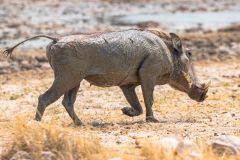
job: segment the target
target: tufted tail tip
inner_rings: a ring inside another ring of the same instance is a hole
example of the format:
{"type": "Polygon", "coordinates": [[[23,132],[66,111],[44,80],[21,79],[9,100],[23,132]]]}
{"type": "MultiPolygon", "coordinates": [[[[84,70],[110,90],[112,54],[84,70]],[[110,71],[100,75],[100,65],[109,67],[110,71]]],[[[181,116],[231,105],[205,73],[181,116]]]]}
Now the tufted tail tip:
{"type": "Polygon", "coordinates": [[[10,48],[6,49],[6,50],[2,52],[2,54],[8,57],[12,57],[11,56],[14,48],[10,48]]]}

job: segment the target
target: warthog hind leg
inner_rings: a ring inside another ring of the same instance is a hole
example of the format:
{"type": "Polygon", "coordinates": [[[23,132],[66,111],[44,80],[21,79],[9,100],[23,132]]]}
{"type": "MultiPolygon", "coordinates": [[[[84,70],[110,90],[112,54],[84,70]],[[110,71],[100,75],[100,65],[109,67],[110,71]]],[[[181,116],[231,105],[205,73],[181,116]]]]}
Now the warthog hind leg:
{"type": "Polygon", "coordinates": [[[69,78],[71,76],[66,76],[67,75],[63,76],[56,76],[54,81],[51,87],[43,94],[39,96],[37,109],[35,117],[35,120],[40,121],[41,121],[42,117],[47,106],[53,103],[61,97],[64,93],[78,84],[80,84],[75,81],[70,81],[69,78]]]}
{"type": "Polygon", "coordinates": [[[51,87],[43,94],[39,96],[38,101],[37,112],[36,110],[35,120],[40,121],[41,121],[42,117],[47,106],[53,103],[61,97],[65,91],[64,82],[62,80],[56,79],[55,79],[51,87]]]}
{"type": "Polygon", "coordinates": [[[81,121],[76,114],[74,110],[74,105],[76,98],[78,90],[80,86],[80,84],[70,90],[64,94],[64,98],[62,102],[62,103],[69,115],[72,119],[75,125],[82,125],[82,122],[81,121]]]}

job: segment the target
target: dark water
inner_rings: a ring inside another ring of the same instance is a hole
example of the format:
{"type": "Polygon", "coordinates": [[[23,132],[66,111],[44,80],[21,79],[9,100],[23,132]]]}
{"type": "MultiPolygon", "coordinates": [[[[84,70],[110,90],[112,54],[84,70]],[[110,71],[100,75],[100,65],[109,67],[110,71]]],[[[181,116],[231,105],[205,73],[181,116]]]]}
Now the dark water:
{"type": "Polygon", "coordinates": [[[222,27],[224,27],[231,24],[240,23],[240,11],[225,11],[223,12],[200,12],[174,13],[170,13],[148,14],[137,14],[133,15],[115,16],[110,18],[111,23],[115,25],[134,25],[138,23],[149,21],[153,21],[157,22],[166,27],[170,29],[179,30],[187,29],[201,26],[202,28],[207,29],[216,30],[222,27]]]}

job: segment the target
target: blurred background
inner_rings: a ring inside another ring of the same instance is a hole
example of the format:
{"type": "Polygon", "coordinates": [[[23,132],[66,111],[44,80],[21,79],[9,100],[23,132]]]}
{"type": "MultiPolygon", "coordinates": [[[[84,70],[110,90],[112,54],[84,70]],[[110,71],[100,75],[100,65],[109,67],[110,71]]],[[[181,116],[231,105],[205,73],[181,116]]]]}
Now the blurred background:
{"type": "MultiPolygon", "coordinates": [[[[174,90],[167,85],[155,87],[153,108],[155,115],[162,123],[145,123],[145,114],[135,117],[128,117],[122,114],[121,109],[129,105],[118,87],[104,88],[92,86],[86,81],[82,82],[75,105],[75,110],[86,126],[75,127],[61,103],[61,98],[55,103],[48,107],[41,123],[37,124],[32,121],[35,114],[38,101],[38,96],[44,92],[51,86],[54,76],[45,54],[45,47],[51,41],[43,38],[29,41],[18,47],[10,58],[0,55],[0,160],[3,153],[9,154],[7,160],[14,156],[18,151],[25,151],[33,155],[40,155],[46,151],[59,155],[66,154],[64,159],[75,159],[68,157],[88,156],[97,155],[98,159],[109,159],[101,158],[109,149],[114,153],[123,154],[122,158],[114,158],[110,155],[111,160],[132,159],[147,159],[151,160],[168,159],[178,159],[177,155],[181,157],[183,145],[178,153],[174,148],[171,156],[167,155],[162,159],[162,148],[143,144],[142,140],[157,144],[163,137],[170,136],[182,138],[188,138],[196,142],[201,139],[208,144],[216,137],[224,135],[238,136],[234,140],[224,139],[219,143],[220,151],[224,156],[222,146],[226,145],[228,149],[238,147],[235,151],[239,153],[235,158],[239,160],[240,148],[240,41],[240,0],[0,0],[0,53],[6,48],[14,45],[20,41],[39,34],[46,34],[58,37],[75,34],[94,32],[112,31],[133,28],[153,28],[167,32],[176,32],[183,40],[183,44],[192,50],[196,73],[201,81],[213,81],[208,92],[208,97],[204,102],[200,103],[193,101],[184,93],[174,90]],[[85,141],[92,144],[79,143],[80,147],[76,147],[76,138],[91,137],[85,141]],[[39,147],[43,138],[46,142],[40,150],[39,147]],[[95,136],[101,144],[92,142],[95,136]],[[44,124],[51,125],[47,130],[43,128],[44,124]],[[71,153],[66,151],[66,144],[70,147],[71,153]],[[108,149],[101,149],[100,144],[108,149]],[[64,129],[69,136],[65,137],[64,129]],[[3,149],[8,148],[8,153],[3,149]],[[82,150],[82,144],[86,151],[82,150]],[[125,156],[132,156],[130,159],[125,156]],[[10,146],[10,142],[14,143],[10,146]]],[[[206,144],[202,149],[204,158],[195,159],[213,159],[206,144]]],[[[135,90],[143,107],[144,103],[141,91],[140,86],[135,90]]],[[[168,141],[162,143],[163,147],[169,145],[168,141]]],[[[195,152],[186,151],[192,155],[196,155],[195,152]]],[[[169,143],[175,142],[170,139],[169,143]]],[[[179,159],[189,159],[184,157],[179,159]]]]}
{"type": "MultiPolygon", "coordinates": [[[[70,0],[66,1],[62,0],[0,0],[0,48],[5,48],[14,44],[26,38],[39,34],[47,34],[55,36],[61,36],[86,32],[108,31],[133,28],[157,28],[167,32],[176,32],[185,40],[185,44],[193,50],[194,58],[198,60],[207,59],[222,60],[228,58],[239,57],[240,53],[240,0],[70,0]]],[[[44,48],[50,41],[42,38],[35,41],[30,41],[25,44],[20,46],[20,52],[7,62],[1,58],[0,69],[0,73],[7,73],[14,71],[36,68],[43,68],[49,66],[45,64],[47,60],[44,53],[44,48]],[[29,54],[29,49],[32,52],[29,54]]]]}

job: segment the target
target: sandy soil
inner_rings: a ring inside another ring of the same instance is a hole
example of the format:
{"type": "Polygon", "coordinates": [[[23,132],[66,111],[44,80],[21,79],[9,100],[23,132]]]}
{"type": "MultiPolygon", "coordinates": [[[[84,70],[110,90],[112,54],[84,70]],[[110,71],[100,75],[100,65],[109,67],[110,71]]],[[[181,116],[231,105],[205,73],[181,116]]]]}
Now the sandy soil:
{"type": "MultiPolygon", "coordinates": [[[[209,96],[207,100],[202,103],[198,103],[191,100],[186,95],[167,86],[156,86],[154,95],[155,99],[153,108],[157,117],[162,123],[146,123],[144,115],[132,118],[122,114],[120,109],[128,105],[123,95],[118,87],[102,88],[92,86],[86,81],[82,82],[75,105],[76,112],[85,124],[85,126],[75,128],[76,133],[84,135],[94,135],[99,138],[103,145],[119,151],[123,148],[127,152],[134,154],[134,150],[127,150],[132,147],[136,149],[138,142],[142,140],[156,141],[163,136],[175,135],[179,137],[189,137],[194,140],[207,138],[210,139],[218,135],[236,135],[240,136],[240,109],[240,60],[231,60],[222,62],[206,61],[196,63],[196,69],[200,78],[204,80],[211,80],[212,84],[209,91],[209,96]]],[[[31,122],[35,113],[37,102],[37,97],[42,93],[50,86],[53,79],[53,75],[51,69],[45,70],[33,70],[3,75],[0,75],[0,105],[0,146],[7,143],[11,134],[11,122],[15,121],[16,116],[21,116],[25,117],[31,122]]],[[[61,105],[61,99],[49,106],[46,111],[43,119],[43,123],[49,123],[64,127],[75,127],[65,110],[61,105]]],[[[140,87],[136,90],[143,106],[143,100],[140,87]]]]}

